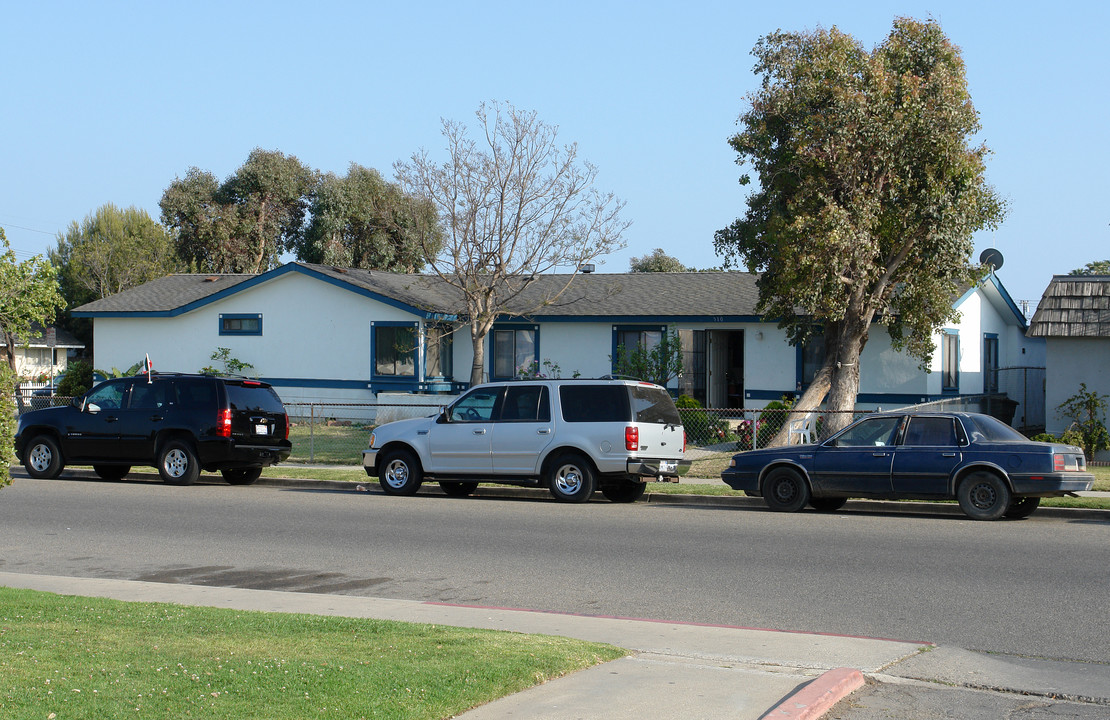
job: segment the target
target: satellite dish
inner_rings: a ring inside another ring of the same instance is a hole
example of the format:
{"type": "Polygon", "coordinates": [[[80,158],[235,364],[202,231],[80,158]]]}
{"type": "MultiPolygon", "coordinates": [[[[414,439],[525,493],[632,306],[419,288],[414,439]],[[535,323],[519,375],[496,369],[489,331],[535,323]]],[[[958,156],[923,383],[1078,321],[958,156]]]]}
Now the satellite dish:
{"type": "Polygon", "coordinates": [[[979,259],[981,264],[989,265],[992,271],[999,269],[1003,266],[1004,259],[1002,254],[998,249],[992,248],[988,248],[981,253],[979,259]]]}

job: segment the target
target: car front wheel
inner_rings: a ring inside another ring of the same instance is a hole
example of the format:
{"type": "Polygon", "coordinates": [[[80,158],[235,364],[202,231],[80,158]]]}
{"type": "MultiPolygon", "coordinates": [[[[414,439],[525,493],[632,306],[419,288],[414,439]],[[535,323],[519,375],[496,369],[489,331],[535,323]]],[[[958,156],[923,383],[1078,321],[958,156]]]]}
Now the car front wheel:
{"type": "Polygon", "coordinates": [[[771,510],[779,512],[796,512],[802,509],[810,499],[810,492],[809,487],[804,478],[794,470],[787,468],[779,468],[772,471],[764,482],[763,495],[765,502],[771,510]]]}
{"type": "Polygon", "coordinates": [[[395,450],[387,453],[382,459],[379,474],[379,483],[386,494],[402,496],[415,494],[419,489],[422,483],[422,472],[419,462],[413,454],[406,450],[395,450]]]}
{"type": "Polygon", "coordinates": [[[962,510],[969,517],[976,520],[997,520],[1009,509],[1011,501],[1011,493],[1003,480],[990,472],[975,472],[966,477],[960,484],[957,490],[957,499],[962,510]]]}
{"type": "Polygon", "coordinates": [[[557,501],[569,503],[580,503],[588,501],[596,488],[596,479],[592,467],[586,459],[576,453],[567,453],[556,458],[550,463],[547,473],[547,484],[550,492],[557,501]]]}
{"type": "Polygon", "coordinates": [[[183,440],[171,440],[163,445],[158,455],[158,467],[159,473],[165,483],[173,485],[190,485],[196,482],[199,476],[199,467],[196,454],[189,443],[183,440]]]}
{"type": "Polygon", "coordinates": [[[46,435],[41,435],[34,438],[26,447],[25,454],[24,466],[30,476],[34,478],[49,479],[56,478],[62,471],[64,464],[60,450],[54,439],[46,435]]]}

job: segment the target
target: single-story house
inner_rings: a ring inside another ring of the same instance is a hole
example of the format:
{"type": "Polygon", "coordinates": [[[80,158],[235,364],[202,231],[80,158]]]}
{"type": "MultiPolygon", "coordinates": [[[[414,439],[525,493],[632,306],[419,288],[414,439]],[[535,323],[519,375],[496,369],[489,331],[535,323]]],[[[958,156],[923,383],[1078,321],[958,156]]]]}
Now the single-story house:
{"type": "Polygon", "coordinates": [[[1080,383],[1085,383],[1087,390],[1110,396],[1110,276],[1056,275],[1045,290],[1030,324],[1029,336],[1046,340],[1046,384],[1047,431],[1056,434],[1063,432],[1071,421],[1059,415],[1057,406],[1080,391],[1080,383]]]}
{"type": "MultiPolygon", "coordinates": [[[[216,348],[229,348],[231,356],[254,366],[252,372],[276,386],[285,401],[370,402],[383,392],[455,393],[468,384],[473,356],[469,328],[461,319],[463,308],[454,291],[435,275],[398,274],[293,262],[259,275],[196,274],[172,275],[74,309],[73,316],[93,318],[96,367],[127,366],[149,354],[157,370],[196,371],[209,364],[216,348]]],[[[685,372],[669,384],[675,393],[686,393],[714,408],[758,408],[804,387],[820,362],[817,353],[789,345],[784,331],[757,314],[756,275],[739,272],[580,274],[559,299],[524,315],[505,314],[486,339],[486,378],[499,380],[532,366],[547,374],[601,376],[612,372],[617,345],[652,344],[674,330],[681,337],[685,372]]],[[[916,360],[892,348],[888,334],[874,328],[862,360],[860,407],[891,407],[993,390],[1002,367],[1043,364],[1043,341],[1025,338],[1026,321],[996,276],[992,275],[954,300],[961,320],[938,332],[930,372],[922,372],[916,360]]],[[[528,291],[533,300],[565,282],[566,275],[537,276],[528,291]]]]}
{"type": "MultiPolygon", "coordinates": [[[[69,355],[84,349],[85,345],[66,330],[52,327],[48,328],[38,327],[35,332],[40,336],[26,341],[17,340],[15,349],[16,369],[17,376],[31,383],[47,383],[53,378],[64,372],[68,368],[69,355]]],[[[0,348],[7,347],[4,339],[0,337],[0,348]]]]}

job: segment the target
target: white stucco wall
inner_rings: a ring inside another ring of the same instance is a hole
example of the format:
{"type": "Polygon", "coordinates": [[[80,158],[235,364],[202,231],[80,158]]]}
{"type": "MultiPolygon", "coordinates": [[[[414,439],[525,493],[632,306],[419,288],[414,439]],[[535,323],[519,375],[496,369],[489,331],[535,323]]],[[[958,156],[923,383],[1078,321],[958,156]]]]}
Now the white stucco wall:
{"type": "Polygon", "coordinates": [[[1046,376],[1046,431],[1057,435],[1065,430],[1070,421],[1058,415],[1058,406],[1080,390],[1080,383],[1085,383],[1087,391],[1110,396],[1110,338],[1049,338],[1047,352],[1048,360],[1046,376]]]}

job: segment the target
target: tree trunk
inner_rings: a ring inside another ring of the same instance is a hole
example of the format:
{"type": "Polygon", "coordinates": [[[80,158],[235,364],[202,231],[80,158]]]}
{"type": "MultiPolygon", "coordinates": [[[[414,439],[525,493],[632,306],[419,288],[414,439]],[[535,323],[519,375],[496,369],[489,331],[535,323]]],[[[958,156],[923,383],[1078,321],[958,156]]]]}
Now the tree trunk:
{"type": "Polygon", "coordinates": [[[803,395],[796,401],[781,428],[767,446],[774,447],[787,445],[789,440],[789,425],[792,420],[800,419],[808,413],[817,409],[824,400],[827,413],[822,424],[822,435],[826,437],[845,427],[853,421],[856,399],[859,387],[859,361],[863,348],[867,343],[869,322],[856,321],[840,323],[831,323],[826,326],[826,351],[824,363],[803,395]]]}
{"type": "Polygon", "coordinates": [[[492,319],[488,320],[478,318],[471,321],[471,334],[473,350],[473,358],[470,379],[471,386],[480,384],[484,381],[485,369],[485,347],[484,343],[485,339],[492,328],[492,319]]]}

